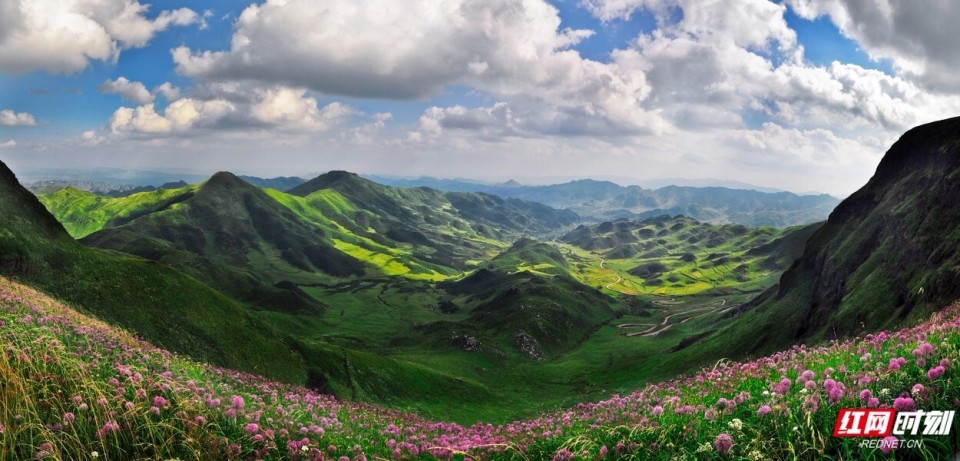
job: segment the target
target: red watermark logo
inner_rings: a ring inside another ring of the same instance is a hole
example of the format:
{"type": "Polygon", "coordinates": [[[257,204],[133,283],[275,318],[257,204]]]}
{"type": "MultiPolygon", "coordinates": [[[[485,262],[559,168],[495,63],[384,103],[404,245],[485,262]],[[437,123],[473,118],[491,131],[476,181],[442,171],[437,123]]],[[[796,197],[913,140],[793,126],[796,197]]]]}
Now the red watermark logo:
{"type": "Polygon", "coordinates": [[[841,409],[836,420],[833,433],[833,437],[884,437],[891,434],[895,420],[896,409],[876,409],[864,408],[862,409],[841,409]]]}

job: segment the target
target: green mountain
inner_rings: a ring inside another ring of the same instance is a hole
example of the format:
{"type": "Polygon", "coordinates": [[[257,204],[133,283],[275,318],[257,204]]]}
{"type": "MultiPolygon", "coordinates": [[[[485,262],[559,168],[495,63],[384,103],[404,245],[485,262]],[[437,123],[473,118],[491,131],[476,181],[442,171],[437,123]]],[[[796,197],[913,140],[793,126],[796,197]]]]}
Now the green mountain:
{"type": "Polygon", "coordinates": [[[789,305],[790,309],[782,309],[794,320],[787,337],[798,339],[849,334],[865,327],[873,329],[895,325],[906,319],[920,318],[960,297],[960,204],[960,117],[914,128],[903,135],[887,152],[870,181],[838,206],[824,226],[810,240],[801,259],[783,275],[779,288],[766,310],[789,305]]]}
{"type": "Polygon", "coordinates": [[[0,163],[0,274],[22,280],[74,305],[104,320],[134,331],[157,344],[200,360],[298,382],[305,378],[304,364],[268,325],[250,316],[244,308],[192,278],[159,264],[127,255],[87,248],[75,242],[36,198],[20,185],[15,176],[4,164],[0,163]]]}
{"type": "Polygon", "coordinates": [[[471,261],[485,260],[503,248],[493,243],[513,240],[516,235],[545,233],[578,221],[579,217],[573,212],[557,210],[541,204],[519,200],[509,200],[480,193],[444,192],[427,188],[402,189],[381,185],[347,172],[334,171],[318,177],[290,190],[289,194],[314,202],[318,194],[337,193],[356,207],[343,215],[337,222],[355,234],[365,236],[379,243],[410,248],[426,262],[459,270],[467,269],[471,261]]]}
{"type": "MultiPolygon", "coordinates": [[[[316,270],[332,276],[361,275],[401,275],[413,279],[442,280],[470,268],[500,252],[510,240],[523,233],[542,233],[576,222],[578,215],[530,202],[506,200],[484,194],[448,193],[427,189],[398,189],[373,183],[347,172],[331,172],[305,183],[286,193],[270,189],[260,190],[227,173],[217,174],[202,186],[135,194],[119,198],[102,197],[68,188],[39,197],[75,237],[83,237],[103,229],[122,229],[162,240],[200,256],[244,267],[256,273],[299,273],[296,278],[303,279],[306,273],[316,270]]],[[[131,252],[130,238],[119,239],[112,235],[88,239],[91,244],[131,252]],[[121,244],[108,242],[122,240],[121,244]]],[[[145,256],[156,253],[155,249],[131,251],[145,256]]],[[[272,277],[274,283],[291,277],[272,277]]]]}
{"type": "Polygon", "coordinates": [[[841,203],[821,228],[809,239],[802,256],[782,276],[779,284],[743,307],[729,325],[713,334],[702,348],[727,350],[734,354],[756,353],[795,343],[847,336],[865,330],[887,328],[922,319],[960,297],[960,210],[960,117],[917,127],[907,132],[889,149],[868,183],[841,203]]]}
{"type": "Polygon", "coordinates": [[[529,239],[520,239],[508,249],[494,258],[484,267],[459,281],[443,283],[443,288],[454,297],[465,297],[465,304],[477,301],[467,318],[458,323],[443,322],[426,326],[427,330],[442,328],[468,336],[457,337],[459,341],[476,341],[482,344],[495,344],[499,351],[511,351],[509,355],[517,354],[539,361],[569,350],[579,344],[599,325],[611,321],[620,305],[617,301],[580,283],[569,275],[567,263],[559,251],[552,246],[529,239]]]}
{"type": "MultiPolygon", "coordinates": [[[[107,228],[83,238],[82,243],[95,247],[120,251],[163,262],[195,277],[243,302],[268,310],[318,312],[324,305],[300,290],[294,282],[315,281],[317,272],[332,277],[358,276],[364,273],[363,263],[329,246],[327,236],[321,229],[303,222],[298,216],[259,189],[228,173],[218,173],[199,187],[179,189],[170,198],[137,208],[135,212],[115,216],[105,223],[107,228]]],[[[139,194],[127,201],[146,203],[161,196],[139,194]]]]}
{"type": "Polygon", "coordinates": [[[122,230],[149,236],[169,242],[176,247],[206,258],[236,267],[249,268],[259,274],[290,274],[319,272],[338,277],[363,274],[363,267],[360,262],[326,244],[325,234],[322,230],[301,221],[297,215],[280,204],[260,189],[245,182],[230,173],[222,172],[215,174],[195,191],[189,191],[125,223],[102,231],[107,234],[122,230]]]}

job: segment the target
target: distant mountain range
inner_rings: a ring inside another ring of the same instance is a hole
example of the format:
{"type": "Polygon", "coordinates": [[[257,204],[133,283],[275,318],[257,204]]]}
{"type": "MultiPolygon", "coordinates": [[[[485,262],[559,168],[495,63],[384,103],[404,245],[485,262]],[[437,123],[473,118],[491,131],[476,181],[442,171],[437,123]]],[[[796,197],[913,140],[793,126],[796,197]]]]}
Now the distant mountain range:
{"type": "Polygon", "coordinates": [[[533,186],[510,182],[493,185],[465,181],[429,178],[413,179],[398,179],[372,177],[379,182],[400,187],[428,187],[446,190],[480,192],[538,202],[557,208],[573,210],[588,220],[606,220],[624,218],[644,218],[662,215],[683,215],[705,223],[785,227],[795,225],[807,224],[824,220],[840,200],[827,194],[813,195],[799,195],[788,192],[768,192],[738,188],[710,187],[668,186],[653,190],[637,186],[622,186],[612,182],[586,179],[551,185],[533,186]]]}

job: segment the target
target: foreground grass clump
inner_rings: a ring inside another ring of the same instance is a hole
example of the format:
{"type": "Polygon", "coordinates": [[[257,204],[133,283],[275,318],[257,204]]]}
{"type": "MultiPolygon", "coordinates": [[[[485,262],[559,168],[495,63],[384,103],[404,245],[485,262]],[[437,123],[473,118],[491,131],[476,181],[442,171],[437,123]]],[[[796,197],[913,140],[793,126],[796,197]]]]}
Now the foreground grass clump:
{"type": "Polygon", "coordinates": [[[453,423],[429,421],[407,413],[356,403],[345,402],[301,388],[185,360],[80,314],[22,285],[0,278],[0,338],[5,346],[0,356],[0,459],[126,459],[137,458],[224,459],[733,459],[866,459],[905,456],[913,458],[942,459],[960,447],[956,431],[949,436],[927,437],[921,449],[860,448],[860,440],[830,437],[838,408],[870,406],[946,410],[960,407],[957,364],[960,359],[960,309],[951,309],[916,327],[815,347],[799,347],[747,363],[721,363],[698,374],[647,387],[632,394],[504,425],[476,424],[466,428],[453,423]]]}

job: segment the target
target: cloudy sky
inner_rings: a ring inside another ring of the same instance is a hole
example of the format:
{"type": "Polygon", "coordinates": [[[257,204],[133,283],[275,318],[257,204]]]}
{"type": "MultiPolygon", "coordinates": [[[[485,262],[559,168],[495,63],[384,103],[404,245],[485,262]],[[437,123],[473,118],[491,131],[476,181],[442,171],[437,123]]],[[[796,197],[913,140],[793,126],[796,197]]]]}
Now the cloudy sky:
{"type": "Polygon", "coordinates": [[[258,176],[307,175],[332,169],[401,176],[465,177],[488,180],[522,179],[531,182],[581,177],[652,178],[723,178],[794,191],[821,191],[844,196],[867,181],[884,151],[906,128],[960,114],[960,47],[955,46],[955,19],[960,17],[960,2],[931,0],[289,0],[205,2],[182,0],[0,0],[0,158],[23,176],[50,169],[136,168],[205,173],[224,169],[258,176]]]}

